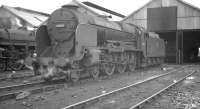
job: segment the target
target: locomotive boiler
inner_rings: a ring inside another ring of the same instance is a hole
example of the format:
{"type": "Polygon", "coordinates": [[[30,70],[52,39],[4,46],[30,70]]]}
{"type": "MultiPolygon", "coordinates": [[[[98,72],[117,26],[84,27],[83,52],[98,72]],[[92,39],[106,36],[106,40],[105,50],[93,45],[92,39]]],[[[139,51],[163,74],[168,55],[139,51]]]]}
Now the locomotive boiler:
{"type": "Polygon", "coordinates": [[[35,73],[43,75],[44,79],[49,80],[53,79],[54,77],[58,77],[63,76],[73,81],[78,81],[81,77],[90,76],[96,79],[101,75],[106,75],[110,76],[116,72],[123,73],[127,70],[134,71],[135,68],[144,67],[149,65],[162,64],[165,54],[165,45],[164,40],[160,39],[158,35],[154,33],[148,33],[143,29],[135,25],[126,23],[120,22],[109,21],[108,19],[97,14],[86,6],[74,0],[70,3],[61,7],[61,8],[54,11],[49,18],[46,25],[43,25],[39,27],[36,33],[36,48],[37,56],[36,60],[33,64],[35,73]]]}

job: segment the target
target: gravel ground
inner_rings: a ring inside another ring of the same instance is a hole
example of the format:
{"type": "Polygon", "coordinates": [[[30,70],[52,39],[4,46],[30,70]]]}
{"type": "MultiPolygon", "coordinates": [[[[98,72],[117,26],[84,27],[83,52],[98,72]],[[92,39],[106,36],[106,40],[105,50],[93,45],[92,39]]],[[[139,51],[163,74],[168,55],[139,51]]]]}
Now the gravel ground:
{"type": "Polygon", "coordinates": [[[199,71],[193,75],[189,77],[180,84],[179,84],[175,87],[174,87],[170,90],[166,92],[161,96],[159,97],[155,100],[148,104],[143,107],[143,109],[200,109],[200,72],[199,68],[195,68],[199,70],[199,71]]]}
{"type": "Polygon", "coordinates": [[[59,109],[68,105],[87,99],[91,97],[99,95],[103,93],[129,85],[138,81],[139,80],[145,79],[154,75],[157,75],[177,68],[181,66],[174,65],[176,66],[171,65],[170,67],[166,67],[165,71],[161,70],[161,68],[151,68],[148,70],[140,70],[130,74],[125,73],[127,74],[122,75],[118,74],[119,75],[114,75],[110,78],[105,79],[97,81],[90,81],[82,83],[76,84],[73,86],[68,86],[66,83],[65,88],[52,91],[39,94],[32,95],[25,99],[21,100],[9,100],[1,102],[0,103],[0,109],[50,109],[59,109]]]}
{"type": "Polygon", "coordinates": [[[4,87],[8,86],[17,85],[28,83],[38,81],[40,80],[41,82],[41,77],[39,76],[35,76],[37,77],[29,77],[17,79],[10,79],[3,81],[0,82],[0,87],[4,87]]]}
{"type": "Polygon", "coordinates": [[[39,76],[35,77],[34,78],[34,74],[33,71],[29,70],[23,70],[21,71],[17,71],[13,73],[11,72],[6,72],[5,74],[5,72],[2,74],[0,74],[0,87],[10,86],[12,85],[16,85],[24,83],[31,82],[39,80],[41,80],[41,78],[39,76]]]}
{"type": "Polygon", "coordinates": [[[150,81],[139,85],[135,87],[132,87],[127,90],[123,91],[120,92],[115,95],[110,95],[112,96],[104,98],[104,100],[102,100],[99,102],[95,104],[93,103],[89,108],[87,107],[84,109],[127,109],[132,106],[157,92],[162,89],[169,85],[170,84],[172,84],[174,80],[177,80],[183,77],[189,73],[186,71],[181,71],[174,73],[160,78],[155,80],[150,81]]]}

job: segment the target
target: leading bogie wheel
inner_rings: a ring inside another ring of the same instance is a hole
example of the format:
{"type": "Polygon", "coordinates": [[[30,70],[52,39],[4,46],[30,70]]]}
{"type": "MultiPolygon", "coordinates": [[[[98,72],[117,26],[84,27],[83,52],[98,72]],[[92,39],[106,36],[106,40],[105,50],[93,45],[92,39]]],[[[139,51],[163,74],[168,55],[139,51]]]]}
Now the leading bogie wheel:
{"type": "Polygon", "coordinates": [[[104,73],[109,76],[113,75],[113,74],[115,70],[115,65],[111,63],[103,63],[102,67],[103,66],[104,73]]]}
{"type": "Polygon", "coordinates": [[[99,72],[100,74],[99,70],[99,67],[98,66],[94,66],[89,70],[90,72],[90,74],[93,79],[96,80],[99,78],[99,72]]]}
{"type": "Polygon", "coordinates": [[[73,71],[75,72],[71,72],[70,77],[70,78],[72,82],[76,82],[79,81],[81,73],[80,75],[80,71],[73,71]]]}

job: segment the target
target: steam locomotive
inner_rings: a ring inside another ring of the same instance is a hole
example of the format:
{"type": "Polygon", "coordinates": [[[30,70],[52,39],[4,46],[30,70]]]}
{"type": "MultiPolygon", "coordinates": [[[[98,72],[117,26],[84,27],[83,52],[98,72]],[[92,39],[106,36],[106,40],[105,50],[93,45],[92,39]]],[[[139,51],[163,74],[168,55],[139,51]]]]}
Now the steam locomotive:
{"type": "Polygon", "coordinates": [[[101,75],[112,75],[116,72],[123,73],[127,70],[133,71],[137,68],[158,64],[162,64],[165,56],[165,44],[164,40],[160,39],[158,35],[154,33],[147,32],[142,28],[138,26],[131,24],[122,22],[110,21],[108,19],[97,14],[93,11],[83,4],[74,0],[70,3],[61,7],[61,8],[54,11],[49,18],[46,25],[43,25],[39,27],[36,33],[36,47],[37,57],[33,64],[34,68],[35,74],[42,74],[45,80],[51,80],[54,78],[63,76],[67,79],[76,82],[82,77],[90,76],[96,80],[101,75]]]}
{"type": "Polygon", "coordinates": [[[0,71],[11,70],[20,70],[25,67],[22,61],[24,60],[28,53],[29,52],[34,51],[35,47],[35,36],[33,32],[25,30],[15,29],[0,28],[0,71]]]}

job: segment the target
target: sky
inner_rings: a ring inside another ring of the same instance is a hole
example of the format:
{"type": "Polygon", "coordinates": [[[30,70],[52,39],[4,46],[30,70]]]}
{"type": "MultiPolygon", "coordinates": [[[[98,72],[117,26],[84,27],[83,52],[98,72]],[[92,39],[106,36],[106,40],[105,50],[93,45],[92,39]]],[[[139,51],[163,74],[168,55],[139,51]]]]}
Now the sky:
{"type": "MultiPolygon", "coordinates": [[[[58,8],[65,4],[69,3],[72,0],[0,0],[0,5],[5,5],[15,7],[20,7],[33,10],[42,12],[50,14],[51,13],[58,8]]],[[[127,16],[151,0],[77,0],[81,2],[84,1],[88,1],[99,5],[117,12],[127,16]]],[[[189,3],[195,6],[200,8],[200,0],[184,0],[184,1],[189,3]]]]}

